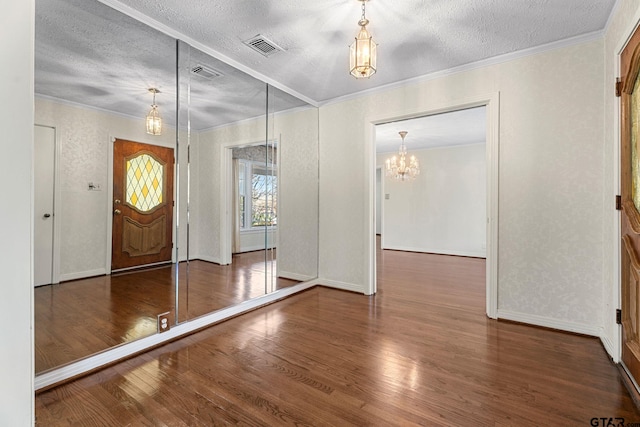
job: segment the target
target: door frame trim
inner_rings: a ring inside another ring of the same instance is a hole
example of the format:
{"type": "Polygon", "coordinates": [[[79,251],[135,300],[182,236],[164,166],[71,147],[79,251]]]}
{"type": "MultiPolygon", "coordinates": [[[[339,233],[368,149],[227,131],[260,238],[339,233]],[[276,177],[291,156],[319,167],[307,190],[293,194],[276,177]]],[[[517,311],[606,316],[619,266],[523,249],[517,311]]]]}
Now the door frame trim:
{"type": "MultiPolygon", "coordinates": [[[[384,191],[385,189],[384,184],[385,170],[383,165],[377,166],[376,164],[375,169],[375,179],[377,180],[377,171],[380,170],[380,177],[381,177],[379,193],[380,193],[380,228],[381,244],[381,248],[384,248],[384,199],[384,191]]],[[[374,226],[377,230],[377,216],[374,221],[374,226]]],[[[377,197],[378,190],[379,189],[375,188],[376,193],[375,197],[377,197]]],[[[374,210],[376,210],[375,205],[374,206],[374,210]]],[[[377,181],[376,182],[376,188],[377,186],[377,181]]]]}
{"type": "Polygon", "coordinates": [[[52,265],[52,284],[58,284],[60,281],[60,255],[61,249],[60,245],[61,231],[61,223],[60,218],[61,212],[59,208],[61,204],[60,171],[59,169],[60,163],[59,161],[61,153],[60,135],[56,126],[42,123],[35,123],[34,126],[39,126],[53,129],[54,133],[54,190],[53,213],[53,219],[54,223],[53,230],[53,242],[52,265]]]}
{"type": "MultiPolygon", "coordinates": [[[[232,172],[232,148],[238,148],[256,146],[261,146],[265,144],[265,140],[259,141],[252,139],[229,142],[225,142],[219,145],[220,166],[219,175],[219,180],[221,188],[220,197],[221,195],[219,216],[220,222],[220,235],[219,250],[220,256],[217,262],[221,265],[228,265],[232,263],[232,210],[233,180],[230,176],[232,172]]],[[[266,141],[267,144],[279,143],[279,138],[271,138],[266,141]]],[[[279,243],[279,236],[276,232],[275,248],[279,243]]],[[[277,158],[278,165],[280,161],[280,152],[278,149],[277,158]]],[[[279,177],[279,168],[277,174],[279,177]]]]}
{"type": "Polygon", "coordinates": [[[487,177],[486,185],[487,197],[487,226],[486,241],[487,245],[486,264],[486,315],[495,320],[498,316],[498,244],[499,158],[499,135],[500,91],[495,92],[447,102],[442,105],[430,106],[409,113],[403,112],[397,115],[389,114],[369,120],[365,120],[365,170],[366,176],[365,183],[365,203],[368,213],[364,221],[365,233],[365,253],[369,253],[365,258],[365,295],[375,294],[377,289],[376,280],[375,210],[375,170],[376,166],[375,135],[375,126],[379,124],[448,112],[475,107],[486,106],[486,155],[487,177]]]}
{"type": "MultiPolygon", "coordinates": [[[[603,300],[605,307],[609,304],[614,310],[622,307],[621,253],[621,212],[612,208],[613,237],[612,272],[611,300],[607,301],[606,289],[603,289],[603,300]]],[[[610,199],[613,205],[614,196],[621,193],[621,182],[620,178],[621,170],[621,122],[620,118],[621,110],[621,98],[615,98],[613,105],[613,118],[616,122],[613,126],[613,189],[614,193],[610,199]]],[[[600,338],[605,348],[615,363],[620,363],[622,355],[622,326],[615,323],[614,315],[608,316],[608,313],[603,313],[603,323],[613,322],[615,334],[612,341],[601,333],[600,338]]],[[[640,27],[640,9],[638,9],[628,27],[622,34],[616,45],[612,59],[614,71],[614,78],[620,76],[621,70],[620,60],[622,52],[627,45],[635,31],[640,27]]]]}

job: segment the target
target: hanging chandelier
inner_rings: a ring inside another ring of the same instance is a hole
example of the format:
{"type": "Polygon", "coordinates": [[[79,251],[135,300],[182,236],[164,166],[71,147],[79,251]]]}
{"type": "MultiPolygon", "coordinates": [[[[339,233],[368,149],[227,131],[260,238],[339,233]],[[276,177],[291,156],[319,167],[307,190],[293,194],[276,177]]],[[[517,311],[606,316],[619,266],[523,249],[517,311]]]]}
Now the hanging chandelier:
{"type": "Polygon", "coordinates": [[[162,120],[159,113],[155,100],[156,93],[161,93],[158,89],[154,88],[150,88],[147,90],[153,94],[153,102],[151,106],[152,107],[146,118],[146,133],[153,135],[161,135],[162,129],[162,120]]]}
{"type": "Polygon", "coordinates": [[[377,55],[377,46],[373,40],[366,27],[369,23],[365,16],[365,3],[370,0],[356,0],[361,2],[362,13],[361,18],[358,23],[360,27],[359,31],[355,38],[355,42],[350,47],[350,74],[357,78],[367,78],[376,73],[377,69],[376,63],[377,55]]]}
{"type": "Polygon", "coordinates": [[[406,131],[400,131],[399,134],[402,139],[401,145],[399,151],[399,157],[394,156],[391,158],[386,160],[386,175],[400,181],[412,180],[416,178],[416,176],[420,174],[419,163],[415,156],[410,156],[408,164],[406,157],[407,152],[404,140],[408,132],[406,131]]]}

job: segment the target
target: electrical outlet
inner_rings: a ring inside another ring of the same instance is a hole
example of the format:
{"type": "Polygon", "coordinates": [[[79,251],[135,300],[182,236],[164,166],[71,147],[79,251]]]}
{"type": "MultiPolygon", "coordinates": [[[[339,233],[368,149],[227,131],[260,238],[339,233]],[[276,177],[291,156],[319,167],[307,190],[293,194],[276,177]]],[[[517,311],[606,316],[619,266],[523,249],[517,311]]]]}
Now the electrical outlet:
{"type": "Polygon", "coordinates": [[[157,325],[158,331],[158,333],[161,333],[166,332],[170,330],[170,325],[169,318],[170,312],[166,312],[166,313],[159,314],[157,317],[158,321],[157,325]]]}

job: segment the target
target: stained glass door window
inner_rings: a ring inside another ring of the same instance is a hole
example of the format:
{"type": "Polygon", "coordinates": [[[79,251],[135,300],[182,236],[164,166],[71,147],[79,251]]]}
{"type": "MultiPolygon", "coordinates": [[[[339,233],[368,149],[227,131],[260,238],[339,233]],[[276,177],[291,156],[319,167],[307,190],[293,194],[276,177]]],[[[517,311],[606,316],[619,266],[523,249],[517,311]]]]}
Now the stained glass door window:
{"type": "Polygon", "coordinates": [[[152,210],[163,202],[163,179],[164,169],[163,164],[154,159],[151,155],[144,153],[126,161],[126,202],[133,207],[142,212],[147,212],[152,210]]]}

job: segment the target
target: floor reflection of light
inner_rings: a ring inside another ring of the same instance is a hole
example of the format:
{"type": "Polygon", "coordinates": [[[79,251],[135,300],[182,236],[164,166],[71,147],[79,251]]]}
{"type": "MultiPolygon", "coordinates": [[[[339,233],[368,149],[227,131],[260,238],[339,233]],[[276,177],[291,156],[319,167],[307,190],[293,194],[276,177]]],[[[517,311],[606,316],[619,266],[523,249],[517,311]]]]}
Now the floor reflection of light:
{"type": "Polygon", "coordinates": [[[420,371],[419,363],[404,355],[405,352],[403,348],[399,348],[394,342],[385,339],[379,344],[381,345],[379,358],[382,361],[380,365],[382,371],[380,375],[386,379],[390,379],[392,383],[416,391],[420,386],[420,371]]]}
{"type": "Polygon", "coordinates": [[[280,326],[286,321],[286,317],[281,314],[279,310],[272,310],[265,313],[258,317],[257,317],[250,322],[247,328],[252,330],[253,333],[249,336],[243,335],[241,347],[245,346],[255,339],[260,339],[272,337],[276,337],[279,333],[280,326]]]}
{"type": "Polygon", "coordinates": [[[158,361],[154,360],[146,363],[134,369],[123,375],[126,382],[120,385],[121,389],[137,401],[144,401],[145,398],[151,397],[154,395],[161,385],[161,371],[157,368],[158,361]]]}
{"type": "Polygon", "coordinates": [[[140,317],[135,320],[135,323],[128,328],[124,336],[129,340],[133,340],[150,335],[156,333],[157,329],[157,320],[152,318],[144,317],[140,317]]]}

